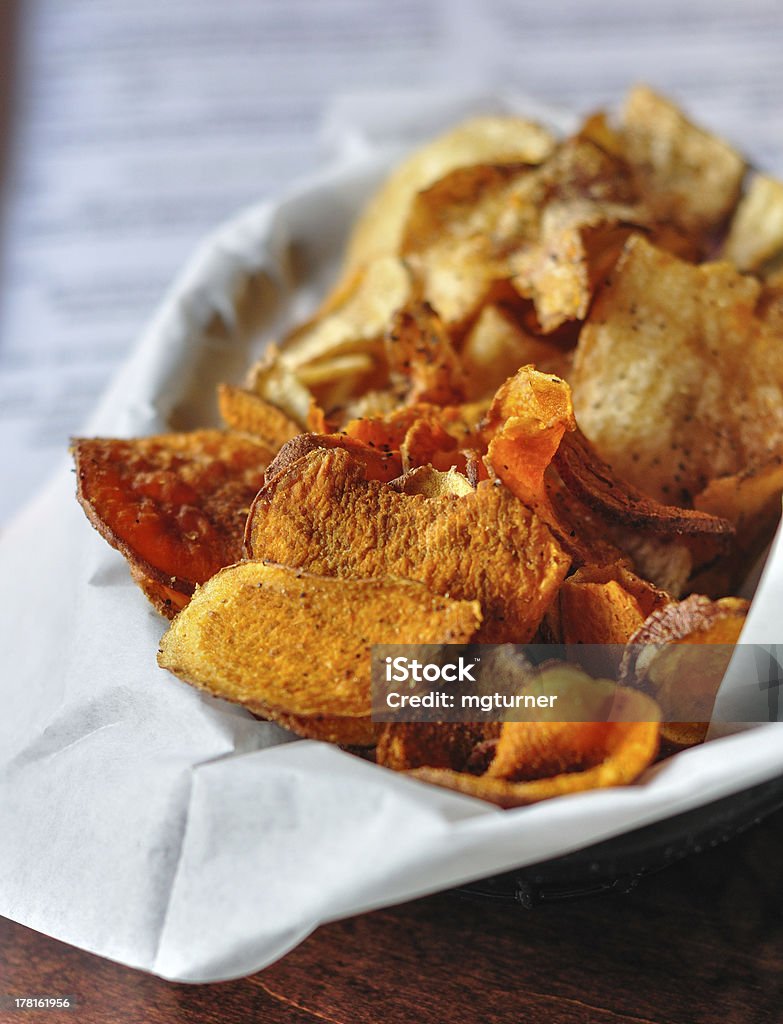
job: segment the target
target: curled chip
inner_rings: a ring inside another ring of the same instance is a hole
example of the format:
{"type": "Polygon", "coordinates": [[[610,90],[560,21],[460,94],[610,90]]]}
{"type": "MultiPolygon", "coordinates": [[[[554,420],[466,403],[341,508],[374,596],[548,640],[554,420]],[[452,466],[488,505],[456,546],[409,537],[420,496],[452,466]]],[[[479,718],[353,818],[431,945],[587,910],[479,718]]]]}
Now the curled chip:
{"type": "Polygon", "coordinates": [[[693,745],[704,739],[717,692],[743,628],[749,605],[739,598],[725,598],[715,601],[696,594],[656,610],[630,639],[621,667],[621,678],[630,685],[642,688],[654,696],[661,707],[663,718],[662,735],[668,742],[683,746],[693,745]]]}
{"type": "Polygon", "coordinates": [[[716,477],[732,475],[783,450],[783,347],[779,338],[755,313],[761,283],[738,273],[729,263],[687,264],[636,236],[630,240],[607,285],[597,297],[581,333],[571,377],[574,407],[581,428],[614,472],[655,499],[686,506],[716,477]]]}
{"type": "Polygon", "coordinates": [[[569,386],[559,378],[539,372],[532,366],[524,366],[500,388],[494,398],[484,424],[485,433],[489,438],[488,459],[498,477],[521,500],[536,506],[545,500],[544,474],[551,463],[566,432],[575,430],[575,423],[569,386]]]}
{"type": "Polygon", "coordinates": [[[164,614],[174,614],[193,592],[195,586],[241,556],[244,523],[252,500],[263,483],[264,471],[273,454],[265,445],[253,438],[211,430],[130,440],[104,439],[75,439],[73,445],[78,484],[78,498],[90,522],[107,541],[125,556],[144,592],[164,614]]]}
{"type": "Polygon", "coordinates": [[[540,673],[564,676],[560,683],[576,691],[570,699],[590,702],[605,720],[593,722],[503,722],[496,740],[491,725],[484,726],[484,734],[475,726],[386,725],[379,740],[380,762],[423,780],[507,807],[521,806],[557,796],[603,787],[622,785],[635,781],[654,760],[659,748],[660,712],[654,700],[637,690],[616,686],[604,680],[594,680],[571,666],[554,666],[540,673]],[[422,730],[442,730],[437,739],[428,737],[422,730]],[[470,739],[476,742],[469,750],[470,739]]]}
{"type": "Polygon", "coordinates": [[[371,713],[371,649],[373,644],[456,643],[468,641],[478,628],[482,617],[478,603],[434,595],[419,583],[392,579],[344,580],[317,577],[289,568],[261,562],[246,562],[226,568],[197,590],[189,605],[177,617],[161,641],[158,664],[218,697],[239,703],[264,716],[281,721],[301,735],[366,746],[374,741],[371,713]]]}
{"type": "Polygon", "coordinates": [[[486,643],[527,642],[532,638],[569,566],[569,560],[543,522],[504,487],[485,481],[464,497],[450,494],[434,498],[402,494],[379,482],[367,479],[364,468],[344,450],[314,450],[268,481],[255,500],[247,525],[246,545],[249,556],[300,567],[320,575],[353,578],[389,576],[418,580],[435,593],[481,601],[483,624],[477,639],[486,643]]]}
{"type": "Polygon", "coordinates": [[[362,465],[367,479],[389,482],[399,477],[402,471],[401,459],[398,452],[380,450],[364,442],[342,434],[300,434],[283,446],[270,464],[265,479],[270,480],[312,451],[339,448],[349,453],[356,461],[362,465]]]}
{"type": "Polygon", "coordinates": [[[599,566],[584,566],[563,582],[555,602],[547,614],[547,624],[553,639],[558,643],[580,644],[624,645],[641,626],[652,612],[668,604],[670,600],[668,595],[634,573],[621,563],[599,566]]]}
{"type": "Polygon", "coordinates": [[[733,533],[731,522],[700,511],[661,504],[616,475],[578,429],[564,438],[553,461],[566,486],[597,513],[610,521],[660,534],[716,535],[733,533]]]}

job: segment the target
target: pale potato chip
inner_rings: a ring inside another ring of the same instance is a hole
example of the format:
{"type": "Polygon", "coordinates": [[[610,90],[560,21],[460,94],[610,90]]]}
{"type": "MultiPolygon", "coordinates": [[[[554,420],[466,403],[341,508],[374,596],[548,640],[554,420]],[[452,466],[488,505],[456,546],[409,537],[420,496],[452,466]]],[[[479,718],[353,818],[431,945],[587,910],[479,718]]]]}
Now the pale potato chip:
{"type": "Polygon", "coordinates": [[[410,276],[403,262],[394,256],[380,256],[354,275],[350,286],[342,290],[338,299],[332,298],[315,317],[286,336],[280,347],[280,357],[289,368],[295,369],[324,358],[358,352],[377,354],[382,347],[382,340],[394,312],[412,298],[410,276]]]}
{"type": "Polygon", "coordinates": [[[573,356],[551,342],[537,337],[527,331],[499,305],[489,304],[484,306],[478,318],[466,336],[460,355],[469,398],[491,397],[499,387],[523,365],[532,365],[542,372],[566,378],[573,356]]]}
{"type": "Polygon", "coordinates": [[[575,414],[583,430],[615,472],[656,499],[686,506],[716,477],[736,474],[753,462],[765,460],[783,450],[783,344],[754,313],[760,285],[725,262],[692,266],[634,236],[628,243],[608,285],[599,294],[582,331],[571,376],[575,414]]]}
{"type": "Polygon", "coordinates": [[[419,580],[433,592],[482,602],[483,625],[476,639],[486,643],[527,642],[533,637],[568,568],[569,560],[542,521],[503,487],[486,481],[462,497],[450,494],[435,498],[398,493],[382,483],[366,479],[365,469],[345,451],[337,449],[312,451],[267,482],[258,496],[249,517],[245,540],[248,555],[298,567],[321,575],[351,578],[390,576],[419,580]]]}
{"type": "Polygon", "coordinates": [[[316,404],[314,396],[300,381],[295,372],[280,359],[279,350],[274,346],[269,346],[264,357],[254,365],[248,376],[247,385],[248,390],[276,408],[302,430],[311,429],[309,422],[313,409],[316,404]]]}
{"type": "Polygon", "coordinates": [[[738,200],[746,166],[743,157],[724,141],[694,125],[675,104],[643,84],[631,89],[625,100],[620,119],[623,155],[629,162],[637,178],[639,190],[661,219],[672,219],[689,231],[702,232],[716,228],[731,213],[738,200]]]}
{"type": "Polygon", "coordinates": [[[345,743],[373,743],[374,733],[371,721],[371,656],[373,644],[456,643],[468,641],[478,628],[482,617],[477,601],[459,601],[433,594],[419,583],[392,579],[352,580],[316,577],[291,568],[260,562],[246,562],[224,569],[197,590],[189,605],[178,615],[162,639],[158,658],[160,666],[216,696],[241,704],[266,717],[282,719],[295,730],[308,735],[308,722],[322,736],[326,719],[329,730],[345,743]]]}
{"type": "Polygon", "coordinates": [[[544,210],[540,230],[540,239],[537,245],[524,248],[509,259],[513,284],[520,294],[533,300],[542,331],[549,333],[570,320],[582,320],[586,316],[596,286],[611,268],[619,255],[626,240],[646,219],[640,209],[609,203],[600,204],[586,200],[573,200],[568,203],[553,203],[544,210]]]}
{"type": "Polygon", "coordinates": [[[548,156],[556,143],[551,133],[538,124],[512,116],[486,116],[468,120],[417,150],[394,171],[370,202],[353,230],[346,258],[347,271],[373,261],[380,256],[398,253],[405,222],[415,195],[457,168],[484,163],[500,164],[511,163],[538,164],[548,156]]]}
{"type": "Polygon", "coordinates": [[[417,196],[406,224],[400,250],[412,270],[423,297],[432,304],[450,331],[458,331],[475,313],[495,283],[510,278],[519,292],[534,299],[541,326],[548,331],[586,312],[590,288],[606,269],[622,240],[617,233],[621,223],[646,224],[649,219],[644,208],[637,203],[627,168],[588,139],[577,136],[562,143],[538,169],[523,165],[465,167],[451,173],[417,196]],[[582,239],[581,230],[590,238],[589,244],[582,239]]]}
{"type": "Polygon", "coordinates": [[[734,263],[741,271],[761,272],[765,264],[783,254],[783,182],[766,175],[758,174],[753,178],[747,191],[736,209],[723,250],[724,257],[734,263]]]}

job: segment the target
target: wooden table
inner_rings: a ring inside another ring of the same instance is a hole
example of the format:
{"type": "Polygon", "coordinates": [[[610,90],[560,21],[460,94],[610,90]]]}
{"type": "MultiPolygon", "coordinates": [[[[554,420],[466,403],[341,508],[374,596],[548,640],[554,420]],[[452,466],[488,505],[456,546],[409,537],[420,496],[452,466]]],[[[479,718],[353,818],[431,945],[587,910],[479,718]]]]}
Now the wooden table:
{"type": "Polygon", "coordinates": [[[282,961],[247,979],[208,986],[173,985],[95,957],[0,919],[0,992],[12,994],[75,994],[80,1002],[75,1012],[0,1012],[1,1024],[158,1022],[263,1022],[267,1024],[449,1024],[503,1022],[518,1024],[779,1024],[783,1019],[783,811],[729,844],[686,860],[642,882],[631,895],[612,895],[526,910],[504,903],[474,902],[449,893],[323,927],[282,961]]]}

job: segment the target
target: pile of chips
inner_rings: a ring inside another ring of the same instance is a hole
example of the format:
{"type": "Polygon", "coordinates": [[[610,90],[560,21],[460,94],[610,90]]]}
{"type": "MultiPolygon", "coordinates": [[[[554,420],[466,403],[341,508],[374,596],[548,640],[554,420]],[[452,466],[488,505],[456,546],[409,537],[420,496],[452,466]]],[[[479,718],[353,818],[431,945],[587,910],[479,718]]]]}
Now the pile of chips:
{"type": "MultiPolygon", "coordinates": [[[[558,140],[543,127],[511,116],[470,120],[412,155],[375,195],[354,229],[339,282],[313,317],[267,350],[242,387],[222,384],[217,399],[226,428],[132,440],[74,440],[79,499],[94,527],[124,554],[142,591],[172,623],[161,644],[159,663],[184,679],[303,735],[360,749],[383,765],[507,806],[635,779],[657,758],[704,739],[705,723],[666,720],[693,645],[736,643],[748,606],[732,594],[775,530],[783,487],[783,184],[749,171],[743,158],[724,142],[692,124],[676,106],[644,86],[631,90],[617,119],[593,114],[570,139],[558,140]],[[370,712],[370,650],[380,644],[520,644],[606,644],[625,649],[612,680],[568,679],[623,710],[609,722],[374,723],[370,712]]],[[[713,697],[725,667],[724,656],[699,683],[713,697]]]]}

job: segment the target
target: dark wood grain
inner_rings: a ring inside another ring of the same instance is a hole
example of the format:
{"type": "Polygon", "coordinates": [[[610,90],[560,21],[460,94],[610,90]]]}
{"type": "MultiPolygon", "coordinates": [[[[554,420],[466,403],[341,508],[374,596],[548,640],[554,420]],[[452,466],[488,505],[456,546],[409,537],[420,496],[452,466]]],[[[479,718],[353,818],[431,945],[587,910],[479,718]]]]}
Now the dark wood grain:
{"type": "Polygon", "coordinates": [[[0,1013],[0,1024],[92,1024],[185,1022],[330,1024],[492,1024],[780,1024],[783,1020],[783,812],[729,844],[688,860],[643,882],[628,896],[612,895],[526,911],[506,903],[476,902],[448,893],[326,926],[278,963],[246,980],[200,987],[171,984],[94,957],[6,921],[0,921],[0,990],[11,994],[70,993],[80,998],[76,1012],[0,1013]]]}

